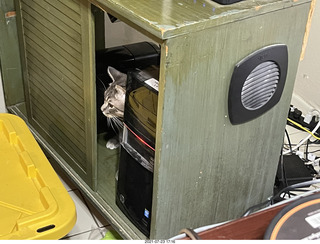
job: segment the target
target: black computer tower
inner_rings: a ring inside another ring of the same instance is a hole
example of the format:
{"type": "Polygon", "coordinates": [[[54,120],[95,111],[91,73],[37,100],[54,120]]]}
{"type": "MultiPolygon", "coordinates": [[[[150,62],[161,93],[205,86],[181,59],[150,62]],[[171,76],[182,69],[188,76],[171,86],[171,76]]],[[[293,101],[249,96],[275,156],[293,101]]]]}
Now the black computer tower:
{"type": "Polygon", "coordinates": [[[116,201],[117,205],[142,233],[149,237],[150,233],[151,214],[152,208],[153,174],[155,150],[156,118],[157,114],[158,88],[158,68],[152,66],[151,68],[145,71],[136,70],[128,73],[124,119],[123,139],[121,143],[120,157],[117,188],[116,201]]]}
{"type": "Polygon", "coordinates": [[[101,112],[100,108],[104,102],[104,93],[107,88],[112,81],[107,71],[108,66],[112,66],[121,72],[126,73],[130,70],[137,68],[143,69],[151,65],[159,65],[160,61],[160,47],[154,43],[148,42],[140,42],[126,45],[108,48],[96,51],[95,55],[96,67],[96,86],[97,120],[97,134],[102,133],[108,130],[108,125],[107,118],[101,112]]]}

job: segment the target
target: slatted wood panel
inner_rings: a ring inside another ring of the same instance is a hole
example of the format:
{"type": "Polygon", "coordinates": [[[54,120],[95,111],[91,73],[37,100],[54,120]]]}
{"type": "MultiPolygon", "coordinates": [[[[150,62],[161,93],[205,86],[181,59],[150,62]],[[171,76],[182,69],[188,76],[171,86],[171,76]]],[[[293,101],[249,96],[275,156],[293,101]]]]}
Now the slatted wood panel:
{"type": "Polygon", "coordinates": [[[80,174],[85,180],[90,181],[88,176],[91,172],[91,167],[94,163],[93,150],[94,144],[87,143],[91,140],[94,129],[93,107],[90,101],[94,101],[94,95],[89,93],[93,85],[91,84],[93,73],[90,69],[92,60],[92,55],[90,43],[90,6],[87,1],[77,0],[20,0],[25,56],[25,66],[27,74],[27,80],[28,96],[27,100],[28,116],[32,123],[41,134],[76,172],[80,174]],[[92,124],[90,127],[88,120],[92,124]]]}

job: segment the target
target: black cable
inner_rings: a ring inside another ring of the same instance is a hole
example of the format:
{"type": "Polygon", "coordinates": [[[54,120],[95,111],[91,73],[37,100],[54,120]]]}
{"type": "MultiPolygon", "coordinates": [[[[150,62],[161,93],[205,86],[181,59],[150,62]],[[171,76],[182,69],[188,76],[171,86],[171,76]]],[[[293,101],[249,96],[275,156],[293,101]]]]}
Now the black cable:
{"type": "MultiPolygon", "coordinates": [[[[288,185],[286,174],[285,169],[283,157],[284,157],[283,152],[281,149],[280,156],[280,165],[281,173],[281,177],[280,181],[283,183],[284,187],[287,187],[288,185]]],[[[290,194],[289,195],[290,197],[290,194]]]]}
{"type": "Polygon", "coordinates": [[[272,204],[273,204],[273,200],[278,197],[284,192],[291,191],[297,188],[300,188],[309,186],[313,184],[320,183],[320,179],[318,180],[312,180],[308,181],[295,184],[292,185],[285,188],[281,190],[274,196],[270,199],[272,204]]]}
{"type": "Polygon", "coordinates": [[[308,160],[308,149],[310,140],[308,138],[306,146],[305,155],[306,160],[308,160]]]}
{"type": "Polygon", "coordinates": [[[281,151],[280,159],[281,175],[281,180],[283,183],[286,188],[288,185],[286,174],[285,169],[283,157],[283,155],[281,151]]]}
{"type": "MultiPolygon", "coordinates": [[[[310,144],[319,144],[319,140],[317,139],[316,139],[313,141],[312,141],[309,139],[310,140],[310,144]]],[[[312,138],[312,137],[311,136],[311,138],[312,138]]]]}
{"type": "Polygon", "coordinates": [[[268,200],[266,201],[261,203],[253,206],[247,209],[243,215],[242,216],[242,217],[246,217],[247,216],[252,212],[253,212],[253,210],[257,209],[264,206],[268,206],[267,204],[271,205],[270,204],[270,200],[268,200]]]}
{"type": "Polygon", "coordinates": [[[286,129],[285,128],[285,133],[288,141],[291,153],[293,153],[292,146],[289,135],[286,129]]]}
{"type": "MultiPolygon", "coordinates": [[[[287,125],[294,127],[296,129],[300,130],[301,131],[305,131],[296,125],[287,120],[287,125]]],[[[296,123],[301,124],[299,123],[295,121],[296,123]]]]}
{"type": "MultiPolygon", "coordinates": [[[[294,191],[301,192],[306,192],[310,190],[306,189],[301,189],[298,188],[294,189],[294,191]]],[[[291,194],[292,194],[292,193],[291,192],[291,194]]]]}
{"type": "MultiPolygon", "coordinates": [[[[309,145],[316,144],[320,144],[318,142],[320,141],[316,139],[315,141],[312,141],[309,139],[310,140],[309,145]]],[[[282,145],[286,146],[290,146],[289,143],[285,143],[282,145]]],[[[291,143],[292,148],[293,147],[297,145],[299,144],[297,144],[291,143]]]]}
{"type": "MultiPolygon", "coordinates": [[[[313,141],[312,142],[309,138],[307,146],[314,144],[317,144],[315,145],[319,144],[320,141],[317,139],[316,139],[313,141]]],[[[320,149],[318,150],[317,150],[309,152],[307,153],[312,153],[320,151],[320,149]]]]}
{"type": "MultiPolygon", "coordinates": [[[[290,191],[303,191],[303,189],[296,189],[299,188],[306,187],[311,185],[314,184],[320,183],[320,179],[316,180],[314,180],[298,183],[287,187],[281,190],[276,194],[268,200],[259,204],[253,206],[247,209],[243,215],[242,216],[242,217],[246,217],[247,216],[254,210],[261,207],[266,206],[273,205],[276,198],[280,197],[282,193],[290,191]]],[[[308,191],[307,189],[306,191],[308,191]]]]}

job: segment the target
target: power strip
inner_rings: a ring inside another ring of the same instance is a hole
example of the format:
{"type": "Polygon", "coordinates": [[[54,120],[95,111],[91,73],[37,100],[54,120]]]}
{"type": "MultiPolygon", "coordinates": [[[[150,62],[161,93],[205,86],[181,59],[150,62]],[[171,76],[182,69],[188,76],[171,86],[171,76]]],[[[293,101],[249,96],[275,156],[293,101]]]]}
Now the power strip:
{"type": "MultiPolygon", "coordinates": [[[[308,123],[304,122],[305,117],[302,115],[302,111],[290,105],[289,113],[288,114],[288,118],[299,124],[304,127],[310,130],[311,131],[314,129],[318,122],[316,120],[316,116],[313,116],[311,121],[308,123]]],[[[287,124],[292,126],[298,129],[301,129],[289,121],[287,121],[287,124]]],[[[320,133],[320,127],[314,134],[319,137],[320,133]]]]}

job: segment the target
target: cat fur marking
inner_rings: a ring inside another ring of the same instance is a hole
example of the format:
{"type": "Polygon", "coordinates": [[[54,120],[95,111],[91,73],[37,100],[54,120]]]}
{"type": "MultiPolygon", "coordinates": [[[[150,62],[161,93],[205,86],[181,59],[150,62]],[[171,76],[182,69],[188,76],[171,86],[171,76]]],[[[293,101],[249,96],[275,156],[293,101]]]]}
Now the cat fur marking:
{"type": "MultiPolygon", "coordinates": [[[[114,129],[113,124],[119,129],[119,138],[122,134],[123,122],[124,111],[125,99],[126,90],[125,90],[127,78],[126,74],[120,72],[109,65],[108,69],[108,73],[112,81],[109,86],[104,93],[104,103],[101,107],[101,110],[108,120],[108,124],[114,129]]],[[[111,138],[107,143],[106,147],[110,149],[115,149],[119,147],[119,142],[116,138],[111,138]]]]}
{"type": "Polygon", "coordinates": [[[111,119],[115,117],[123,119],[124,108],[125,98],[125,87],[126,83],[127,75],[122,73],[118,71],[112,67],[108,66],[108,73],[113,82],[109,84],[109,86],[104,93],[104,104],[101,106],[101,110],[106,117],[111,119]]]}

